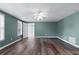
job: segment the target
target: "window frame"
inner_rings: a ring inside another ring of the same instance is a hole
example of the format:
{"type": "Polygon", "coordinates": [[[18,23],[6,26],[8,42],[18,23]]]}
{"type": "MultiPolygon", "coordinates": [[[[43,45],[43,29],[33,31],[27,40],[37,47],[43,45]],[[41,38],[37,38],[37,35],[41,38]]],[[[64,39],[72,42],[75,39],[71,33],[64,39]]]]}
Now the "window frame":
{"type": "MultiPolygon", "coordinates": [[[[3,20],[4,18],[3,23],[4,25],[2,26],[0,26],[0,33],[1,37],[3,35],[3,39],[2,40],[0,36],[0,42],[5,40],[5,15],[6,14],[0,13],[0,16],[4,17],[3,20]],[[1,34],[2,33],[3,31],[3,34],[1,34]]],[[[0,19],[0,21],[1,21],[1,20],[0,19]]],[[[1,22],[0,24],[1,25],[1,22]]]]}
{"type": "Polygon", "coordinates": [[[22,21],[18,20],[17,21],[17,36],[21,36],[22,34],[23,28],[22,30],[23,25],[22,27],[22,21]],[[21,26],[19,26],[20,23],[21,26]],[[20,33],[19,31],[20,28],[20,33]]]}

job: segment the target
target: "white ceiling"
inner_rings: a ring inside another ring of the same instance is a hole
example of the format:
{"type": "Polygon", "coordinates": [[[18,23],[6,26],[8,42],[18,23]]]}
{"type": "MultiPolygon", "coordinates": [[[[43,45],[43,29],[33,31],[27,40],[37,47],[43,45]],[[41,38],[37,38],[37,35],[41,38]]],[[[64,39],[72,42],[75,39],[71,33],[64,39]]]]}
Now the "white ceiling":
{"type": "Polygon", "coordinates": [[[35,11],[35,9],[40,9],[38,10],[45,11],[46,12],[48,17],[43,20],[39,20],[42,21],[46,21],[51,22],[52,21],[53,22],[61,20],[61,19],[70,15],[78,11],[79,11],[79,4],[77,3],[0,3],[0,10],[2,10],[15,16],[22,20],[32,22],[32,21],[39,22],[37,20],[33,20],[33,11],[35,11]]]}

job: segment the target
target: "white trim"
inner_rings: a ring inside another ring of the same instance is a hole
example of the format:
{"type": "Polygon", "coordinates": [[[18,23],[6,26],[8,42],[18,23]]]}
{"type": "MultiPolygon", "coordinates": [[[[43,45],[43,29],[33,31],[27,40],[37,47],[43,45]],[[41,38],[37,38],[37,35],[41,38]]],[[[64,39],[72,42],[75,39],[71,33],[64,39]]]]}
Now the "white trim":
{"type": "Polygon", "coordinates": [[[78,48],[79,48],[79,46],[70,42],[68,42],[68,41],[61,38],[57,36],[57,38],[65,42],[78,48]]]}
{"type": "Polygon", "coordinates": [[[68,42],[68,41],[61,38],[57,36],[35,36],[35,38],[57,38],[65,42],[78,48],[79,48],[79,46],[70,42],[68,42]]]}
{"type": "Polygon", "coordinates": [[[27,38],[29,37],[23,37],[23,39],[27,38]]]}
{"type": "Polygon", "coordinates": [[[57,36],[35,36],[35,38],[57,38],[57,36]]]}
{"type": "Polygon", "coordinates": [[[1,50],[15,43],[16,42],[20,41],[22,39],[17,39],[17,40],[6,45],[0,48],[0,50],[1,50]]]}
{"type": "Polygon", "coordinates": [[[28,39],[28,37],[24,37],[23,39],[28,39]]]}

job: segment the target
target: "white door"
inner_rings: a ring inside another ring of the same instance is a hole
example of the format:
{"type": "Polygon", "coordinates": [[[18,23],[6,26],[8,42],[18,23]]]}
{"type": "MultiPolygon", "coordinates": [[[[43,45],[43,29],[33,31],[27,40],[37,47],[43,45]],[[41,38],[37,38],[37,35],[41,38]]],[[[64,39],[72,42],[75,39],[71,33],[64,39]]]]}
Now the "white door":
{"type": "Polygon", "coordinates": [[[34,37],[35,32],[34,23],[28,23],[28,37],[34,37]]]}

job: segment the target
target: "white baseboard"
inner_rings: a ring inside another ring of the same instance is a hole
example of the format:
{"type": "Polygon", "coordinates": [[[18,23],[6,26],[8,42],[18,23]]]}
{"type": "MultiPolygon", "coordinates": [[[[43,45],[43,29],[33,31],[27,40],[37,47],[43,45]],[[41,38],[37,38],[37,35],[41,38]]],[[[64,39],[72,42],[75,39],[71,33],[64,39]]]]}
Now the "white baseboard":
{"type": "Polygon", "coordinates": [[[23,37],[23,39],[29,38],[27,37],[23,37]]]}
{"type": "Polygon", "coordinates": [[[22,37],[24,38],[28,38],[28,36],[26,37],[22,37]]]}
{"type": "Polygon", "coordinates": [[[57,36],[57,38],[65,42],[78,48],[79,48],[79,46],[68,41],[61,38],[57,36]]]}
{"type": "Polygon", "coordinates": [[[17,39],[17,40],[6,45],[2,47],[0,47],[0,51],[1,50],[15,43],[16,42],[20,41],[22,39],[17,39]]]}
{"type": "Polygon", "coordinates": [[[57,36],[35,36],[35,38],[57,38],[57,36]]]}
{"type": "MultiPolygon", "coordinates": [[[[67,41],[57,36],[35,36],[35,38],[57,38],[63,41],[76,47],[79,48],[79,46],[70,42],[67,41]]],[[[0,48],[0,50],[5,48],[15,43],[16,42],[20,41],[22,39],[19,39],[6,45],[0,48]]]]}
{"type": "Polygon", "coordinates": [[[70,42],[68,42],[68,41],[61,38],[57,36],[35,36],[35,38],[57,38],[65,42],[78,48],[79,48],[79,46],[70,42]]]}

